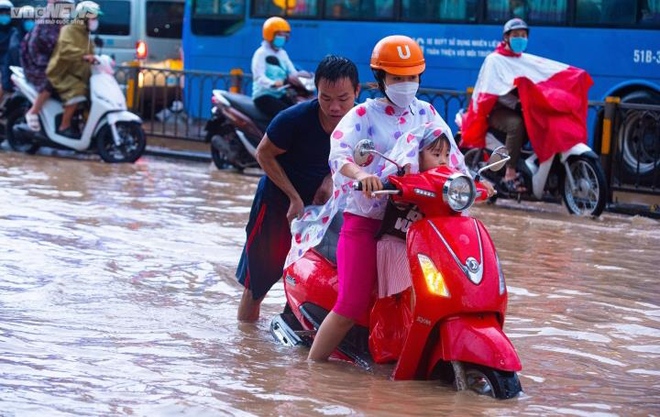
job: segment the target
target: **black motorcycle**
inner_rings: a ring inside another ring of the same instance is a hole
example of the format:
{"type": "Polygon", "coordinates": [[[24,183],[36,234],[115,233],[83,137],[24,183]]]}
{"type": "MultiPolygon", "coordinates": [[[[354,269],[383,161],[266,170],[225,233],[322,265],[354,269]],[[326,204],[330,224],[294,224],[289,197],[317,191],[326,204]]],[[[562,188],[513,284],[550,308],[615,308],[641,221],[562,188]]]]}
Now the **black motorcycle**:
{"type": "MultiPolygon", "coordinates": [[[[264,134],[272,118],[258,110],[250,96],[234,93],[224,90],[217,89],[213,91],[211,117],[206,126],[206,141],[211,143],[211,154],[213,162],[218,169],[233,167],[241,171],[248,168],[254,168],[259,166],[256,160],[256,149],[264,134]]],[[[315,96],[314,75],[306,72],[299,72],[289,76],[286,83],[281,87],[297,102],[308,100],[315,96]]]]}

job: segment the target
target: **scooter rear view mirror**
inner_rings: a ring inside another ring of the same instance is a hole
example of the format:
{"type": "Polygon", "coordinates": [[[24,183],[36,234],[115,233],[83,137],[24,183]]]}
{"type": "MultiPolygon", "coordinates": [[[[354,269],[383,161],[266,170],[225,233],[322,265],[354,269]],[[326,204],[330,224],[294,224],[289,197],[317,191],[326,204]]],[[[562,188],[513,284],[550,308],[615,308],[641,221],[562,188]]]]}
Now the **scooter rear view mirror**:
{"type": "Polygon", "coordinates": [[[494,150],[490,157],[487,165],[490,170],[494,172],[501,170],[506,164],[510,157],[505,146],[500,146],[494,150]]]}
{"type": "Polygon", "coordinates": [[[370,165],[374,158],[374,153],[376,153],[374,144],[371,140],[367,139],[363,139],[358,142],[354,147],[353,158],[356,164],[362,167],[370,165]]]}
{"type": "Polygon", "coordinates": [[[405,172],[404,168],[395,161],[387,157],[381,153],[375,150],[375,145],[370,139],[363,139],[356,144],[354,149],[353,158],[356,164],[362,167],[367,166],[372,163],[375,155],[379,156],[393,164],[397,167],[397,176],[403,176],[405,172]]]}
{"type": "Polygon", "coordinates": [[[501,170],[506,164],[506,163],[510,158],[506,149],[504,146],[500,146],[493,151],[489,158],[488,164],[479,169],[475,178],[475,180],[480,179],[482,172],[488,169],[494,172],[501,170]]]}

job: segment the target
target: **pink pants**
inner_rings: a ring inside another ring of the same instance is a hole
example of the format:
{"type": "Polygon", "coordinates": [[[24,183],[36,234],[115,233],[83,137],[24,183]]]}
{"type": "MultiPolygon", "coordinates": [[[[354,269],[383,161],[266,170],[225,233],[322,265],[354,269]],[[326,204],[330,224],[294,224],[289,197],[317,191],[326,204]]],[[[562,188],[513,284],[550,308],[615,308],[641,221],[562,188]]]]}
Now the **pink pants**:
{"type": "Polygon", "coordinates": [[[337,245],[338,297],[333,309],[335,313],[357,321],[363,317],[368,311],[370,301],[377,282],[377,269],[376,254],[377,242],[374,236],[383,221],[347,213],[344,213],[344,220],[337,245]]]}

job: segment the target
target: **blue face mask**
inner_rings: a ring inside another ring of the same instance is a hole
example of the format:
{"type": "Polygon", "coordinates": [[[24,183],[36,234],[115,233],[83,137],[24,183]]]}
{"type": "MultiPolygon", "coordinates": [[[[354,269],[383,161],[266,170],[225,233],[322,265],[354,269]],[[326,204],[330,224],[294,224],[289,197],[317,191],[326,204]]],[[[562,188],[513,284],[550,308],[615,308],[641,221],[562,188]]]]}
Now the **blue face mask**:
{"type": "Polygon", "coordinates": [[[275,36],[272,42],[273,47],[280,49],[284,46],[287,40],[288,39],[284,36],[280,36],[275,36]]]}
{"type": "Polygon", "coordinates": [[[11,19],[10,15],[7,15],[3,14],[1,15],[0,16],[0,25],[4,26],[8,25],[11,21],[11,19]]]}
{"type": "Polygon", "coordinates": [[[510,38],[509,39],[509,45],[511,49],[514,53],[519,54],[523,52],[526,48],[528,43],[528,39],[523,37],[512,37],[510,38]]]}
{"type": "Polygon", "coordinates": [[[35,26],[35,22],[31,20],[25,20],[23,23],[23,29],[27,32],[31,31],[34,27],[35,26]]]}

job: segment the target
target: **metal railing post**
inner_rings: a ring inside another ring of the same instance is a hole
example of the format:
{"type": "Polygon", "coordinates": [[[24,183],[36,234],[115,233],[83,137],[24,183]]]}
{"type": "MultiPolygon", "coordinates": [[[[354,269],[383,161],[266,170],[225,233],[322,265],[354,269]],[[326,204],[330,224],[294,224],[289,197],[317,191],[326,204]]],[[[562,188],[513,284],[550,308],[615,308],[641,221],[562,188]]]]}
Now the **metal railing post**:
{"type": "Polygon", "coordinates": [[[605,102],[601,140],[601,147],[600,156],[601,164],[604,168],[608,186],[608,196],[607,201],[611,203],[613,196],[612,185],[612,145],[611,147],[612,141],[613,123],[617,107],[620,102],[620,97],[607,96],[605,102]]]}
{"type": "Polygon", "coordinates": [[[231,83],[230,86],[229,91],[233,93],[242,93],[243,71],[239,68],[235,68],[230,70],[230,79],[231,83]]]}
{"type": "Polygon", "coordinates": [[[137,112],[138,99],[139,95],[139,62],[134,60],[128,63],[129,68],[126,86],[126,104],[129,110],[133,112],[137,112]]]}

